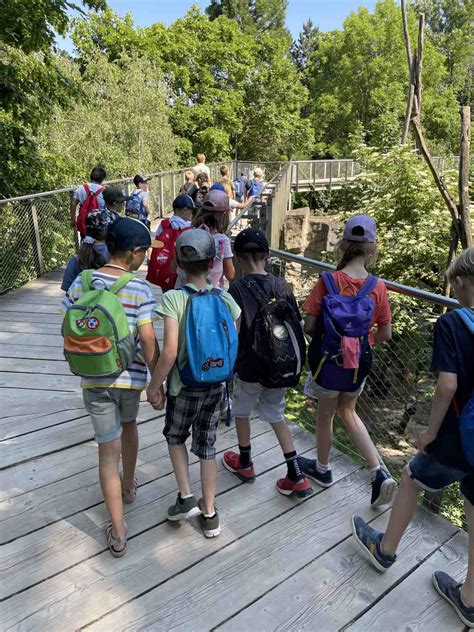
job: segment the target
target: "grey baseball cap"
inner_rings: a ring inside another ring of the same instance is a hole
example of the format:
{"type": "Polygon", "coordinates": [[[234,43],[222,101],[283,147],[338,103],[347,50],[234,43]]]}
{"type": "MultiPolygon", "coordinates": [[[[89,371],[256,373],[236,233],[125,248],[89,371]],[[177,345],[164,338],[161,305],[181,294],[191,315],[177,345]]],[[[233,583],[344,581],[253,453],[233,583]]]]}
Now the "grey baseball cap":
{"type": "Polygon", "coordinates": [[[214,259],[216,255],[216,249],[214,240],[210,233],[204,229],[192,229],[184,230],[178,238],[176,242],[176,255],[178,260],[184,262],[194,262],[214,259]]]}

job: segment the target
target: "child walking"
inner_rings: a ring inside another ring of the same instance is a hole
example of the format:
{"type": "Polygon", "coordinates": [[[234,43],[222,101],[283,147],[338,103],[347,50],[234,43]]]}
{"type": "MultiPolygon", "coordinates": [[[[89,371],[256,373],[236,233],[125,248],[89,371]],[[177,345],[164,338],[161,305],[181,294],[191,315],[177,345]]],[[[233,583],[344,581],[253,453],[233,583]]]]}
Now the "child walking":
{"type": "MultiPolygon", "coordinates": [[[[222,384],[213,385],[185,386],[179,372],[187,363],[186,330],[186,315],[189,293],[214,290],[207,282],[207,276],[213,264],[216,253],[215,243],[211,235],[205,230],[190,229],[182,233],[176,243],[176,254],[178,265],[186,273],[186,287],[180,290],[172,290],[163,295],[158,312],[164,319],[164,340],[163,349],[147,390],[148,400],[155,409],[162,409],[166,400],[161,386],[167,378],[166,415],[164,431],[179,490],[175,504],[168,509],[167,516],[170,521],[176,521],[200,514],[203,533],[208,538],[218,536],[221,530],[219,517],[215,504],[217,473],[215,458],[215,443],[223,390],[222,384]],[[191,429],[192,433],[191,452],[200,459],[202,499],[197,503],[191,489],[188,465],[188,452],[185,444],[191,429]]],[[[223,290],[220,296],[234,322],[240,317],[240,309],[232,297],[223,290]]],[[[201,299],[197,298],[195,305],[197,310],[201,299]]]]}
{"type": "MultiPolygon", "coordinates": [[[[242,481],[251,482],[255,481],[255,472],[251,456],[250,427],[250,415],[253,409],[258,408],[260,419],[271,424],[281,447],[287,466],[287,476],[276,481],[276,490],[285,495],[294,494],[301,497],[308,495],[312,490],[309,482],[300,470],[293,440],[284,416],[286,388],[269,386],[267,370],[263,366],[253,347],[256,334],[256,322],[261,306],[277,299],[285,300],[295,315],[296,326],[301,330],[300,321],[301,317],[290,286],[282,279],[278,279],[266,272],[265,265],[269,257],[269,248],[267,240],[263,232],[249,228],[239,233],[235,239],[234,250],[242,269],[243,277],[230,286],[229,292],[243,311],[239,329],[239,347],[235,371],[235,378],[233,396],[233,413],[235,418],[239,449],[239,453],[231,451],[225,452],[223,459],[224,466],[242,481]]],[[[272,370],[277,371],[276,364],[272,370]]]]}
{"type": "MultiPolygon", "coordinates": [[[[82,378],[81,384],[85,406],[91,418],[99,453],[99,477],[105,503],[111,522],[106,531],[109,549],[113,556],[120,557],[126,553],[127,529],[123,514],[123,503],[133,503],[136,497],[137,485],[135,475],[138,447],[138,435],[136,423],[141,392],[147,384],[147,368],[153,373],[159,352],[152,322],[157,319],[155,302],[149,286],[143,279],[133,277],[116,295],[125,310],[130,332],[135,340],[136,354],[130,365],[117,377],[82,378]],[[120,457],[122,455],[122,476],[119,472],[120,457]]],[[[151,236],[145,225],[135,219],[121,218],[110,227],[106,237],[107,244],[110,254],[109,262],[93,273],[91,285],[96,289],[109,289],[123,275],[140,267],[151,244],[151,236]]],[[[77,276],[69,289],[61,305],[63,315],[84,293],[81,276],[77,276]]],[[[99,324],[87,322],[87,328],[93,329],[99,324]]]]}
{"type": "Polygon", "coordinates": [[[357,215],[347,221],[339,248],[340,256],[335,274],[323,273],[303,307],[307,314],[305,321],[305,332],[313,337],[309,351],[309,359],[312,372],[305,385],[305,395],[318,400],[316,424],[317,460],[299,457],[300,469],[321,487],[329,487],[334,483],[329,461],[330,450],[332,445],[334,416],[337,412],[355,446],[367,463],[372,475],[371,505],[375,507],[391,502],[396,490],[396,483],[381,465],[377,451],[363,422],[356,412],[357,400],[364,388],[366,378],[370,370],[372,346],[391,339],[391,315],[385,284],[368,273],[366,267],[368,263],[376,254],[376,225],[374,220],[366,215],[357,215]],[[374,323],[378,328],[373,331],[374,323]]]}
{"type": "Polygon", "coordinates": [[[418,496],[422,490],[438,491],[459,480],[463,497],[469,536],[468,547],[468,567],[466,580],[462,584],[442,571],[435,571],[432,578],[435,589],[452,606],[463,623],[470,628],[474,628],[474,450],[472,435],[472,400],[474,381],[474,248],[468,248],[447,269],[447,276],[463,309],[451,311],[441,316],[435,325],[432,364],[432,369],[438,376],[428,427],[418,438],[418,452],[403,471],[399,490],[394,501],[386,532],[382,533],[369,526],[360,517],[354,516],[352,522],[353,532],[357,542],[376,569],[383,572],[394,564],[399,543],[416,510],[418,496]],[[463,416],[467,413],[471,428],[470,445],[461,436],[460,428],[465,420],[460,418],[461,412],[463,416]]]}

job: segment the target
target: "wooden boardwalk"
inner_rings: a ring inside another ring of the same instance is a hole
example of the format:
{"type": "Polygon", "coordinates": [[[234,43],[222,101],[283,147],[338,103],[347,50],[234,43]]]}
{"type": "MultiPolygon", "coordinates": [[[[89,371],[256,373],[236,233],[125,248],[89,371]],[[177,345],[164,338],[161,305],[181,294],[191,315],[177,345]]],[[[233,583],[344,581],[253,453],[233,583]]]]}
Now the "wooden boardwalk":
{"type": "MultiPolygon", "coordinates": [[[[252,442],[258,477],[254,485],[243,484],[221,467],[221,452],[236,445],[235,429],[221,426],[218,439],[219,465],[218,505],[223,523],[222,536],[210,541],[203,538],[196,523],[170,524],[165,519],[166,509],[175,500],[176,486],[162,433],[163,416],[143,402],[139,419],[140,445],[138,470],[139,490],[137,501],[126,509],[130,540],[126,557],[114,560],[107,551],[103,529],[107,519],[97,479],[97,456],[92,429],[82,403],[78,378],[70,375],[61,351],[60,318],[55,311],[60,297],[59,274],[53,274],[0,298],[0,535],[1,541],[0,630],[67,631],[85,628],[89,630],[278,631],[317,630],[450,632],[463,630],[462,624],[431,587],[431,572],[439,567],[462,579],[467,563],[466,536],[451,524],[420,509],[404,540],[397,564],[382,576],[363,560],[350,535],[350,515],[358,513],[383,529],[389,513],[371,510],[368,501],[369,487],[367,471],[339,452],[333,456],[337,484],[299,503],[278,494],[273,484],[283,472],[282,457],[270,427],[256,419],[252,442]]],[[[296,448],[304,453],[313,450],[314,436],[293,425],[296,448]]],[[[192,456],[190,470],[198,493],[199,465],[192,456]]]]}

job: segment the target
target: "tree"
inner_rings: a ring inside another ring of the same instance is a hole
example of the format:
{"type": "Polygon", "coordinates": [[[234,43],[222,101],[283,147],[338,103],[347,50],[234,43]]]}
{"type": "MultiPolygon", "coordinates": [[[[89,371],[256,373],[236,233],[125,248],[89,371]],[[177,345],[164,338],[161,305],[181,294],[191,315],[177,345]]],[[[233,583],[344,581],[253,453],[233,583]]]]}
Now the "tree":
{"type": "Polygon", "coordinates": [[[218,17],[223,16],[236,20],[242,30],[256,34],[265,33],[269,31],[279,31],[282,33],[288,34],[285,24],[286,12],[288,4],[288,0],[211,0],[210,5],[206,8],[206,12],[212,21],[218,17]]]}
{"type": "Polygon", "coordinates": [[[309,64],[312,57],[317,50],[319,44],[320,32],[318,27],[315,27],[311,19],[308,19],[304,24],[297,41],[293,42],[291,53],[293,61],[299,72],[305,75],[309,64]]]}

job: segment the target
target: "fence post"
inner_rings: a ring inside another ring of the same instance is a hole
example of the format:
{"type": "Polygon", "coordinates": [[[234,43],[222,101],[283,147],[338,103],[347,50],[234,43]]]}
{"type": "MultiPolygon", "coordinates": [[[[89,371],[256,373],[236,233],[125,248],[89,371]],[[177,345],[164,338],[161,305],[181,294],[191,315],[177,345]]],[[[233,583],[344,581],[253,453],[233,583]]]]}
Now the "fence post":
{"type": "Polygon", "coordinates": [[[296,192],[299,192],[299,162],[296,162],[296,192]]]}
{"type": "MultiPolygon", "coordinates": [[[[332,161],[329,161],[329,186],[328,188],[330,192],[332,188],[332,161]]],[[[325,166],[326,168],[326,164],[325,162],[325,166]]],[[[325,170],[326,172],[326,169],[325,170]]]]}
{"type": "Polygon", "coordinates": [[[172,178],[172,183],[173,197],[173,201],[176,197],[176,184],[175,173],[173,173],[172,178]]]}
{"type": "Polygon", "coordinates": [[[163,176],[160,176],[160,181],[159,179],[160,187],[160,217],[164,217],[164,197],[163,180],[163,176]]]}
{"type": "Polygon", "coordinates": [[[44,262],[42,254],[40,235],[37,215],[37,211],[36,206],[34,200],[31,200],[30,204],[30,208],[33,231],[34,241],[33,247],[36,252],[36,261],[35,263],[37,271],[38,276],[41,276],[45,272],[44,262]]]}

